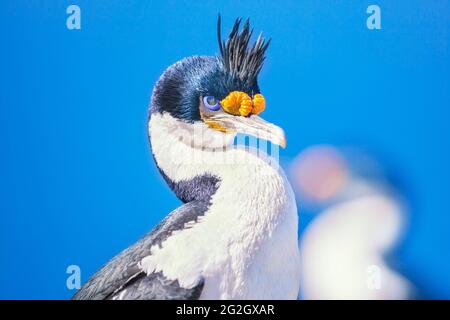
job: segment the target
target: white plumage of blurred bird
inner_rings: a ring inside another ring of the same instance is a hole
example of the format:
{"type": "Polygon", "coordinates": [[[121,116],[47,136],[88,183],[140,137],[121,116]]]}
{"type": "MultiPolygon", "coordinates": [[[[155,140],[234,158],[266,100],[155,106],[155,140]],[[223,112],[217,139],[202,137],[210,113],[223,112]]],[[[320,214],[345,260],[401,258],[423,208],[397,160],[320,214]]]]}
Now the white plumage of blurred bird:
{"type": "Polygon", "coordinates": [[[403,203],[383,180],[377,164],[366,157],[354,152],[347,153],[345,157],[340,150],[329,146],[317,146],[308,149],[298,156],[291,167],[294,178],[294,184],[300,195],[302,202],[307,205],[316,206],[317,214],[301,236],[300,244],[301,258],[301,298],[306,299],[407,299],[411,292],[411,287],[408,281],[399,273],[391,269],[385,260],[385,256],[396,244],[401,236],[405,220],[403,203]]]}

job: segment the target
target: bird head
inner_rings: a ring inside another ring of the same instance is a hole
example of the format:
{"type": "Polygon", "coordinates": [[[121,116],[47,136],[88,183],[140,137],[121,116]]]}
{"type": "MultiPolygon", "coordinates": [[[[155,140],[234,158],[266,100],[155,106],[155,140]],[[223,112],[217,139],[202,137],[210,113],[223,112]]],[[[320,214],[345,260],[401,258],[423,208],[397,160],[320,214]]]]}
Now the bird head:
{"type": "Polygon", "coordinates": [[[150,111],[151,115],[155,113],[168,113],[180,123],[199,125],[215,135],[222,135],[234,137],[238,133],[257,137],[285,147],[285,137],[282,129],[262,119],[259,115],[265,108],[266,102],[259,88],[257,78],[265,58],[265,53],[270,42],[263,39],[261,33],[254,44],[250,46],[250,41],[253,33],[248,20],[241,26],[241,19],[236,19],[233,28],[226,41],[221,40],[221,23],[219,14],[218,25],[218,38],[220,54],[216,57],[200,56],[194,56],[180,60],[165,71],[156,84],[153,92],[150,111]]]}

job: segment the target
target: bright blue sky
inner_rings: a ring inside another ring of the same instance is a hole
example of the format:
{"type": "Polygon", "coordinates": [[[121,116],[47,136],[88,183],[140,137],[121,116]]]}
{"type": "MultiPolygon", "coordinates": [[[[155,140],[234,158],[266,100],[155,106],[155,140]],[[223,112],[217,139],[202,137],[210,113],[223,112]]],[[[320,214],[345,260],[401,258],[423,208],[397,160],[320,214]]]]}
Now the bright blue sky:
{"type": "Polygon", "coordinates": [[[146,134],[147,109],[153,84],[165,68],[183,57],[196,54],[214,55],[217,51],[216,28],[217,13],[222,12],[224,30],[228,31],[235,16],[250,17],[256,31],[261,30],[273,39],[260,79],[260,86],[268,102],[264,117],[286,129],[288,145],[282,156],[292,157],[309,145],[321,143],[362,145],[378,150],[396,166],[409,189],[413,209],[409,235],[400,255],[402,263],[424,295],[433,298],[450,298],[450,194],[449,57],[450,1],[191,1],[184,3],[173,1],[21,1],[0,2],[0,150],[0,298],[68,298],[73,294],[65,286],[67,265],[81,265],[83,281],[111,257],[142,235],[179,204],[159,176],[150,156],[146,134]],[[366,28],[366,7],[374,2],[382,9],[382,30],[372,31],[366,28]],[[66,27],[66,6],[77,3],[81,8],[82,30],[69,31],[66,27]]]}

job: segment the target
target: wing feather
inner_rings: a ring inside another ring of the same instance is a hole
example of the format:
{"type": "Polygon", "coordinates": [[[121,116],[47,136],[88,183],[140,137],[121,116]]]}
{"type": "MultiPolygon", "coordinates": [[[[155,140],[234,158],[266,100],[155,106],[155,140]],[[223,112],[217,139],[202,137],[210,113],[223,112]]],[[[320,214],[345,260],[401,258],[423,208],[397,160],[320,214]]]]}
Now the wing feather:
{"type": "Polygon", "coordinates": [[[170,236],[173,231],[183,229],[186,223],[196,220],[206,212],[208,205],[202,201],[193,201],[183,205],[172,212],[159,224],[143,238],[130,247],[126,249],[112,259],[90,278],[72,298],[78,300],[129,299],[195,299],[199,297],[204,283],[199,283],[196,287],[189,289],[180,287],[177,280],[172,281],[167,279],[160,273],[154,273],[147,276],[139,267],[139,262],[145,257],[151,254],[151,247],[155,245],[159,245],[170,236]]]}

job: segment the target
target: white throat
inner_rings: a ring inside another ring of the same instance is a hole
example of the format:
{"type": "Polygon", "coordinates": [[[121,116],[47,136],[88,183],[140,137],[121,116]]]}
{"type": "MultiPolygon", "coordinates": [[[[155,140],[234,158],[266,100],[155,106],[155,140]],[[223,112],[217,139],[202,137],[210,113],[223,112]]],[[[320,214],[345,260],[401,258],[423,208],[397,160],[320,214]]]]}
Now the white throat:
{"type": "MultiPolygon", "coordinates": [[[[249,150],[242,147],[237,147],[232,144],[236,135],[223,133],[212,129],[202,123],[189,124],[176,119],[167,114],[153,114],[150,119],[149,130],[153,154],[158,165],[168,177],[175,181],[186,180],[205,173],[216,174],[224,180],[231,174],[232,179],[237,176],[231,172],[246,172],[250,171],[254,174],[256,170],[268,170],[261,175],[271,174],[275,172],[283,175],[276,159],[269,157],[266,153],[256,150],[249,150]]],[[[234,181],[241,181],[244,176],[234,181]]]]}
{"type": "Polygon", "coordinates": [[[279,287],[285,276],[287,282],[296,280],[298,271],[297,222],[297,210],[292,190],[283,172],[274,159],[242,148],[232,146],[234,136],[225,134],[209,128],[202,124],[185,124],[169,115],[152,114],[149,126],[152,149],[157,164],[166,175],[174,182],[186,181],[198,176],[209,174],[219,179],[219,187],[211,199],[209,209],[196,225],[168,238],[161,248],[154,248],[151,256],[145,258],[142,265],[148,272],[161,271],[169,278],[178,279],[181,285],[187,287],[195,285],[201,276],[206,280],[202,298],[295,298],[298,282],[289,290],[279,287]],[[271,272],[278,272],[278,266],[286,276],[277,275],[275,284],[267,274],[271,272]],[[279,286],[262,292],[261,287],[279,286]],[[209,148],[202,148],[207,139],[209,148]]]}

